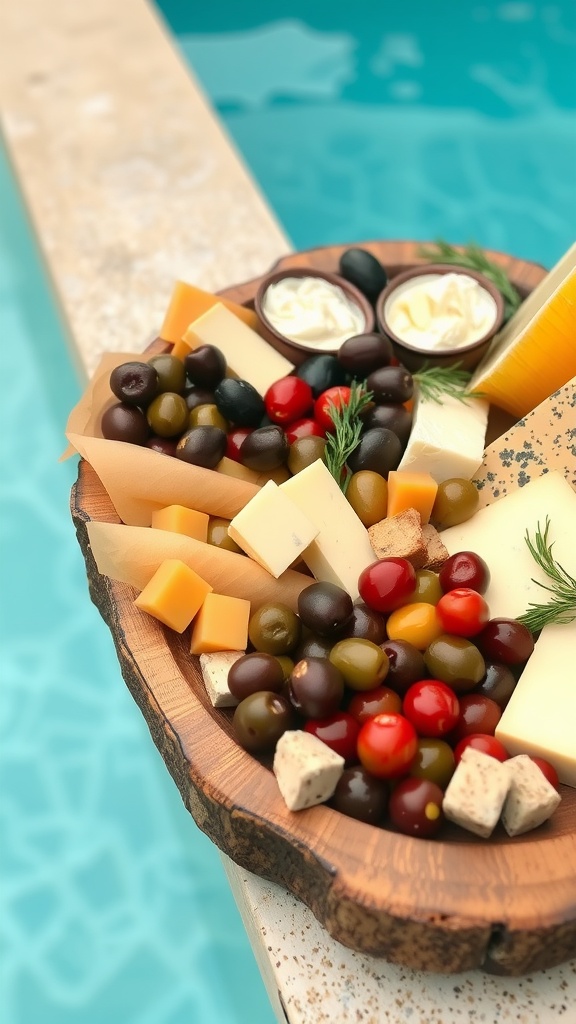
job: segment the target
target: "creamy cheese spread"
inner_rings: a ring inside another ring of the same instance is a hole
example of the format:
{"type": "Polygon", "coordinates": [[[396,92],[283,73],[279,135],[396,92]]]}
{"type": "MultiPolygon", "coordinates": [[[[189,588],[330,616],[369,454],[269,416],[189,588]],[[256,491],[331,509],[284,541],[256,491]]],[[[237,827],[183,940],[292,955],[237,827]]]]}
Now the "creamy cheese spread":
{"type": "Polygon", "coordinates": [[[494,297],[473,278],[463,273],[451,272],[445,274],[423,274],[400,285],[389,298],[384,309],[385,320],[396,337],[419,349],[426,351],[438,351],[466,346],[482,338],[490,329],[496,320],[497,308],[494,297]]]}
{"type": "Polygon", "coordinates": [[[300,277],[287,277],[269,285],[265,292],[262,305],[263,311],[272,326],[288,339],[315,350],[334,351],[348,338],[362,332],[365,326],[365,317],[358,305],[350,300],[342,288],[320,277],[304,276],[300,277]]]}

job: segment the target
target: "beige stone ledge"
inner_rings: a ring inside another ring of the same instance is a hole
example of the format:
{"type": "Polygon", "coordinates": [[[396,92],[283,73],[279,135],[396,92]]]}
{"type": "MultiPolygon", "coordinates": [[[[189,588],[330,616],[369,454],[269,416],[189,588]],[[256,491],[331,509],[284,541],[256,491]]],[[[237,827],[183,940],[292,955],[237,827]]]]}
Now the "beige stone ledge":
{"type": "Polygon", "coordinates": [[[157,13],[143,0],[20,0],[0,6],[0,106],[4,138],[67,323],[75,354],[82,368],[90,373],[103,349],[130,350],[143,345],[160,323],[174,280],[179,276],[211,291],[258,275],[291,247],[227,135],[216,119],[191,72],[184,65],[157,13]]]}

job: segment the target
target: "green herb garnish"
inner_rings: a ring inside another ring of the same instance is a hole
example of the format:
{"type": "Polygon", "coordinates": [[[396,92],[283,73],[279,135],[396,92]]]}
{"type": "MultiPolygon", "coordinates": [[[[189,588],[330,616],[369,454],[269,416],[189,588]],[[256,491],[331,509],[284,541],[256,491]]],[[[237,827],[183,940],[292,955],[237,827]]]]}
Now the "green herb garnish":
{"type": "Polygon", "coordinates": [[[538,522],[534,542],[526,530],[525,541],[534,559],[551,581],[551,586],[534,579],[532,581],[553,595],[552,599],[546,603],[530,603],[527,611],[517,618],[533,633],[539,632],[544,626],[552,623],[567,624],[576,619],[576,581],[554,558],[552,553],[553,543],[548,543],[548,534],[551,520],[547,516],[543,534],[538,522]]]}
{"type": "Polygon", "coordinates": [[[327,468],[345,494],[351,474],[346,467],[347,459],[357,446],[360,439],[363,424],[359,414],[370,404],[372,397],[372,392],[366,390],[366,383],[354,382],[351,386],[350,400],[339,408],[331,401],[328,407],[334,426],[333,432],[328,432],[325,450],[325,457],[327,468]]]}
{"type": "Polygon", "coordinates": [[[459,368],[460,364],[458,363],[451,367],[424,366],[412,375],[417,386],[420,398],[424,401],[431,401],[441,405],[444,397],[448,396],[464,402],[472,398],[479,398],[484,397],[481,391],[472,391],[467,388],[471,378],[471,373],[459,368]]]}
{"type": "Polygon", "coordinates": [[[419,254],[422,258],[435,262],[446,263],[478,271],[494,283],[501,293],[505,302],[505,321],[521,306],[522,298],[509,279],[502,267],[488,258],[480,247],[474,243],[470,243],[460,251],[451,245],[442,240],[437,240],[432,248],[424,246],[420,248],[419,254]]]}

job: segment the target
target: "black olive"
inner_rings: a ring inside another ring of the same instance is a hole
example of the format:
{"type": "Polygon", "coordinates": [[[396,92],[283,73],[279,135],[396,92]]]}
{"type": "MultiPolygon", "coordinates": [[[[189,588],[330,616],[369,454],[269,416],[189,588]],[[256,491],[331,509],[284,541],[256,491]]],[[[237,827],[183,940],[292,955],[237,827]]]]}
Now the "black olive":
{"type": "Polygon", "coordinates": [[[401,459],[403,452],[403,447],[397,435],[387,428],[372,428],[363,434],[357,446],[347,460],[348,467],[354,473],[364,470],[371,470],[386,477],[390,471],[396,469],[401,459]]]}
{"type": "Polygon", "coordinates": [[[346,279],[364,293],[369,300],[373,302],[386,285],[388,279],[385,269],[375,256],[366,250],[359,248],[349,248],[340,256],[339,267],[340,275],[346,279]]]}
{"type": "Polygon", "coordinates": [[[412,413],[402,404],[384,404],[372,405],[363,419],[365,429],[370,429],[376,427],[386,427],[397,435],[404,447],[407,443],[412,427],[412,413]]]}
{"type": "Polygon", "coordinates": [[[240,448],[240,459],[242,464],[255,471],[264,472],[272,471],[285,463],[288,457],[290,449],[289,443],[286,435],[282,428],[275,424],[258,428],[247,435],[240,448]]]}
{"type": "Polygon", "coordinates": [[[331,387],[345,385],[347,378],[346,371],[335,355],[322,354],[309,357],[296,369],[295,375],[308,383],[312,390],[314,399],[331,387]]]}
{"type": "Polygon", "coordinates": [[[105,439],[119,440],[138,445],[144,445],[149,437],[150,431],[146,415],[138,407],[119,402],[106,409],[101,418],[101,430],[105,439]]]}
{"type": "Polygon", "coordinates": [[[220,349],[212,345],[206,344],[199,347],[191,352],[185,357],[184,362],[187,377],[194,384],[208,389],[213,388],[225,377],[227,366],[226,360],[220,349]]]}
{"type": "Polygon", "coordinates": [[[332,635],[345,625],[352,615],[353,609],[352,599],[346,591],[337,585],[327,582],[318,582],[312,584],[304,589],[298,597],[298,611],[301,621],[315,633],[320,636],[328,636],[332,635]]]}
{"type": "Polygon", "coordinates": [[[190,412],[199,405],[214,404],[214,394],[213,390],[195,385],[185,387],[183,395],[187,406],[190,412]]]}
{"type": "Polygon", "coordinates": [[[178,441],[176,449],[176,456],[183,461],[206,468],[213,469],[223,457],[226,451],[227,437],[226,433],[218,427],[212,426],[197,426],[186,431],[178,441]]]}
{"type": "Polygon", "coordinates": [[[363,379],[375,370],[383,366],[388,366],[393,355],[393,349],[390,340],[379,333],[367,333],[348,338],[339,349],[337,358],[342,367],[349,373],[358,378],[363,379]]]}
{"type": "Polygon", "coordinates": [[[130,361],[112,369],[110,376],[110,386],[113,393],[120,401],[132,405],[146,406],[155,396],[158,388],[159,376],[155,367],[146,362],[136,361],[130,361]]]}
{"type": "Polygon", "coordinates": [[[413,391],[413,378],[411,373],[402,366],[384,366],[371,373],[367,379],[367,388],[373,392],[373,396],[376,403],[404,403],[412,397],[413,391]]]}
{"type": "Polygon", "coordinates": [[[236,425],[258,427],[266,411],[264,401],[256,389],[247,381],[234,378],[224,378],[217,386],[214,392],[214,401],[222,415],[230,422],[236,425]]]}

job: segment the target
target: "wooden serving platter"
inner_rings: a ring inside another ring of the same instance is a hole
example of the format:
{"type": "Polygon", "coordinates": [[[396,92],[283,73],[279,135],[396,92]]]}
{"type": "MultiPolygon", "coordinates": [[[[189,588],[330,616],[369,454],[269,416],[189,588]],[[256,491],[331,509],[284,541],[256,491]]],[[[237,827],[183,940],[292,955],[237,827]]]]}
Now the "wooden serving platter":
{"type": "MultiPolygon", "coordinates": [[[[135,590],[97,574],[85,529],[89,520],[120,522],[107,494],[92,468],[82,460],[71,498],[72,516],[86,564],[90,594],[112,633],[124,679],[147,722],[151,735],[195,822],[217,846],[242,867],[284,886],[302,900],[335,939],[352,948],[413,968],[447,973],[477,968],[494,973],[517,975],[555,965],[576,956],[576,790],[563,786],[561,805],[548,823],[532,833],[511,840],[500,830],[488,841],[479,840],[454,827],[447,827],[440,840],[420,840],[357,822],[323,805],[293,814],[286,809],[270,769],[239,747],[231,736],[231,711],[214,709],[206,697],[197,662],[188,652],[188,633],[181,637],[134,609],[135,590]]],[[[416,244],[404,242],[362,243],[394,274],[418,261],[416,244]]],[[[524,295],[545,275],[543,267],[491,252],[524,295]]],[[[278,266],[310,266],[336,271],[343,245],[289,255],[278,266]]],[[[229,289],[222,294],[238,302],[252,303],[258,279],[229,289]]],[[[158,340],[151,349],[161,352],[169,347],[158,340]]]]}

